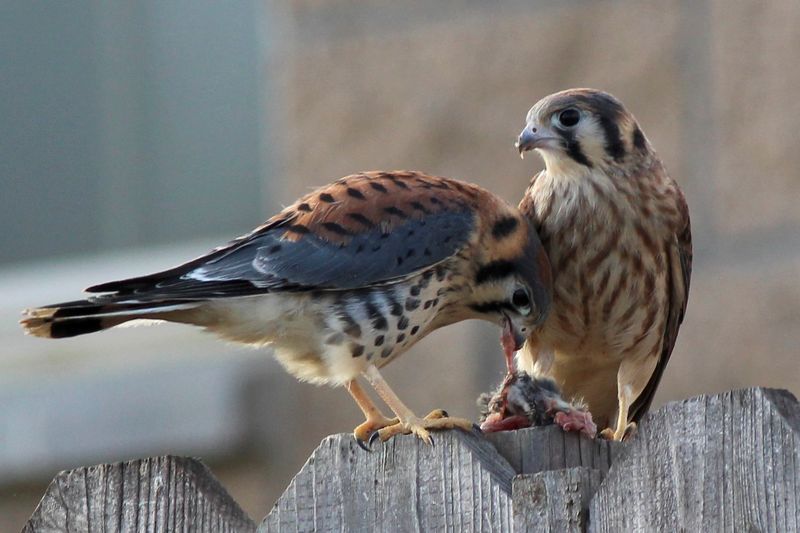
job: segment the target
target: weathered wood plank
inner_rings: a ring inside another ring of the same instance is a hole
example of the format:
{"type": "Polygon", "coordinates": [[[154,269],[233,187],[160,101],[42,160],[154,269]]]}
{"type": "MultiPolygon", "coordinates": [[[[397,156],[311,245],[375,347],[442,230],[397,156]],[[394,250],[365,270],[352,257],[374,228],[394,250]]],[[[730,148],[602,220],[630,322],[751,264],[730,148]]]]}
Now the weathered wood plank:
{"type": "Polygon", "coordinates": [[[535,474],[525,474],[515,477],[512,485],[514,532],[538,532],[579,533],[586,530],[590,500],[601,483],[602,475],[599,470],[583,467],[546,471],[535,474]]]}
{"type": "Polygon", "coordinates": [[[672,403],[647,416],[643,421],[637,434],[618,456],[592,501],[590,531],[602,532],[623,531],[800,531],[800,407],[794,397],[786,391],[767,389],[748,389],[672,403]]]}
{"type": "Polygon", "coordinates": [[[484,437],[457,431],[435,433],[436,447],[427,446],[414,436],[401,436],[383,444],[376,443],[371,453],[360,449],[349,434],[336,435],[326,438],[312,455],[260,526],[258,531],[510,531],[512,527],[511,483],[515,472],[484,437]]]}
{"type": "Polygon", "coordinates": [[[23,530],[25,532],[101,532],[120,531],[154,532],[169,531],[226,532],[255,531],[255,524],[232,499],[207,468],[196,459],[167,456],[120,463],[99,465],[61,472],[51,483],[41,501],[23,530]]]}
{"type": "Polygon", "coordinates": [[[498,451],[510,464],[518,474],[534,474],[542,471],[563,469],[583,466],[599,470],[604,477],[616,455],[623,445],[619,443],[596,439],[592,439],[574,432],[566,433],[557,425],[493,433],[486,436],[498,451]]]}
{"type": "MultiPolygon", "coordinates": [[[[589,531],[800,531],[800,495],[797,489],[800,469],[800,406],[789,392],[766,389],[752,389],[672,403],[645,417],[634,439],[623,445],[566,434],[554,426],[481,436],[455,431],[437,433],[434,448],[409,435],[375,446],[371,454],[358,448],[349,434],[329,437],[323,441],[261,524],[258,531],[582,531],[588,522],[589,531]]],[[[163,457],[64,471],[54,479],[24,531],[252,531],[256,528],[202,464],[192,459],[163,457]]]]}
{"type": "Polygon", "coordinates": [[[553,426],[479,436],[456,431],[436,433],[436,448],[430,448],[414,437],[402,437],[376,447],[371,454],[356,447],[351,435],[337,435],[324,440],[259,527],[261,531],[330,531],[373,529],[398,531],[476,531],[494,528],[505,531],[511,530],[511,479],[518,473],[534,474],[539,472],[581,466],[596,468],[601,477],[608,469],[616,444],[563,433],[560,428],[553,426]]]}

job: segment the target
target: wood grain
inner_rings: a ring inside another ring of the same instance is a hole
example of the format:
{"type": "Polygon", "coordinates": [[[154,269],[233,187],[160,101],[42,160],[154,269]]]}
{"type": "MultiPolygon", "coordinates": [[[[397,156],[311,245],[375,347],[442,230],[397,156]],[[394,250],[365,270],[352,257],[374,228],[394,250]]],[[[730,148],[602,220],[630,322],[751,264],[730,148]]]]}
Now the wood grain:
{"type": "Polygon", "coordinates": [[[599,470],[604,477],[623,444],[601,440],[594,440],[574,432],[565,433],[556,425],[494,433],[486,435],[498,451],[511,465],[518,474],[532,474],[548,470],[553,470],[583,466],[599,470]]]}
{"type": "Polygon", "coordinates": [[[671,403],[645,417],[638,433],[619,455],[592,502],[590,531],[603,532],[692,531],[800,531],[800,503],[798,493],[800,474],[800,451],[798,444],[800,425],[800,409],[794,396],[785,391],[770,389],[747,389],[671,403]]]}
{"type": "Polygon", "coordinates": [[[601,483],[602,475],[599,470],[583,467],[541,472],[536,474],[525,474],[515,477],[512,483],[514,532],[532,532],[576,533],[585,531],[588,523],[588,510],[591,498],[601,483]]]}
{"type": "MultiPolygon", "coordinates": [[[[434,448],[411,436],[400,436],[367,452],[358,447],[350,434],[333,435],[323,440],[260,525],[257,531],[585,531],[601,532],[690,531],[800,531],[800,406],[789,392],[770,389],[748,389],[672,403],[645,417],[630,443],[611,443],[563,433],[558,427],[536,428],[485,436],[457,431],[436,432],[434,448]]],[[[256,527],[204,466],[196,460],[168,456],[64,471],[54,479],[24,530],[28,532],[71,531],[254,531],[256,527]]]]}
{"type": "MultiPolygon", "coordinates": [[[[376,447],[370,454],[357,447],[349,434],[333,436],[325,439],[290,485],[260,527],[260,531],[340,531],[344,530],[421,531],[511,531],[513,527],[512,478],[519,473],[531,474],[580,466],[592,467],[599,477],[607,471],[617,445],[561,432],[560,428],[552,426],[482,436],[455,431],[435,433],[436,447],[430,448],[414,437],[405,436],[376,447]]],[[[586,506],[592,492],[587,492],[585,500],[586,506]]],[[[597,486],[586,486],[589,491],[597,486]]]]}
{"type": "Polygon", "coordinates": [[[458,431],[435,433],[435,447],[427,446],[414,436],[402,436],[382,444],[376,442],[371,453],[358,448],[350,434],[334,435],[323,440],[260,526],[260,531],[510,531],[512,522],[511,481],[515,472],[484,438],[458,431]]]}
{"type": "Polygon", "coordinates": [[[194,459],[168,456],[81,468],[62,472],[52,481],[39,505],[22,532],[114,532],[118,531],[143,532],[180,531],[207,532],[246,532],[255,530],[255,525],[202,463],[194,459]]]}

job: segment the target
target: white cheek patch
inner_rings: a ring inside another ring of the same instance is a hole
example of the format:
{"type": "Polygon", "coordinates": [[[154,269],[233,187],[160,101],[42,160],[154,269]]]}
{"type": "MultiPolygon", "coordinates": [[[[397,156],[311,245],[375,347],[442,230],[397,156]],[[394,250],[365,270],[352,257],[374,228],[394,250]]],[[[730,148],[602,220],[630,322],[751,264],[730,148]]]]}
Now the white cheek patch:
{"type": "Polygon", "coordinates": [[[576,139],[579,142],[581,149],[590,161],[603,161],[607,156],[605,145],[606,145],[605,135],[597,121],[592,118],[586,118],[578,128],[576,139]]]}

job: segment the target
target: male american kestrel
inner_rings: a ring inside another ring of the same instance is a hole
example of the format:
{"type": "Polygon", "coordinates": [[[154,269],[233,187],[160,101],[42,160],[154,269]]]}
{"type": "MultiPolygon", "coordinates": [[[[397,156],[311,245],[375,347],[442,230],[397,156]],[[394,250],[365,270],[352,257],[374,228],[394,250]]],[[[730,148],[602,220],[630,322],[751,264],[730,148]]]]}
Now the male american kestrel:
{"type": "Polygon", "coordinates": [[[403,404],[377,371],[433,330],[465,319],[478,318],[501,324],[507,355],[520,347],[528,333],[545,318],[551,296],[549,264],[531,224],[515,208],[475,185],[415,172],[367,172],[349,176],[310,193],[251,232],[203,256],[166,271],[90,287],[87,292],[104,293],[81,300],[27,310],[22,323],[27,332],[40,337],[63,338],[104,330],[135,319],[152,319],[197,325],[232,341],[256,345],[271,345],[279,362],[299,380],[345,386],[367,418],[353,433],[360,444],[374,436],[385,440],[398,433],[413,433],[430,443],[429,430],[458,427],[470,430],[472,423],[437,410],[421,420],[403,404]],[[362,374],[398,418],[384,417],[355,379],[362,374]]]}
{"type": "Polygon", "coordinates": [[[635,119],[614,96],[592,89],[571,89],[545,97],[531,108],[517,143],[520,154],[535,149],[543,158],[547,168],[534,177],[519,207],[537,229],[552,265],[554,290],[550,316],[540,328],[531,334],[519,356],[520,367],[537,376],[552,376],[568,397],[583,398],[606,437],[622,439],[648,409],[671,353],[686,309],[692,259],[690,224],[687,204],[679,185],[671,179],[635,119]]]}

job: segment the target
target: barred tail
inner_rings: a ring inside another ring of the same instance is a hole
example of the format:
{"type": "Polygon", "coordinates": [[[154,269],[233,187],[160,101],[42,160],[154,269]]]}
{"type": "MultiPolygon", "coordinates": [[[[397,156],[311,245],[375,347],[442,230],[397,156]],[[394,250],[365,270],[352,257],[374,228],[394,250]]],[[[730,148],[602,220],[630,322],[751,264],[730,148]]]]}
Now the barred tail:
{"type": "Polygon", "coordinates": [[[198,301],[171,301],[167,300],[146,302],[124,301],[81,300],[31,309],[23,311],[24,318],[20,322],[26,334],[46,338],[66,338],[91,333],[116,326],[132,320],[141,319],[169,320],[184,311],[192,310],[202,303],[198,301]]]}

